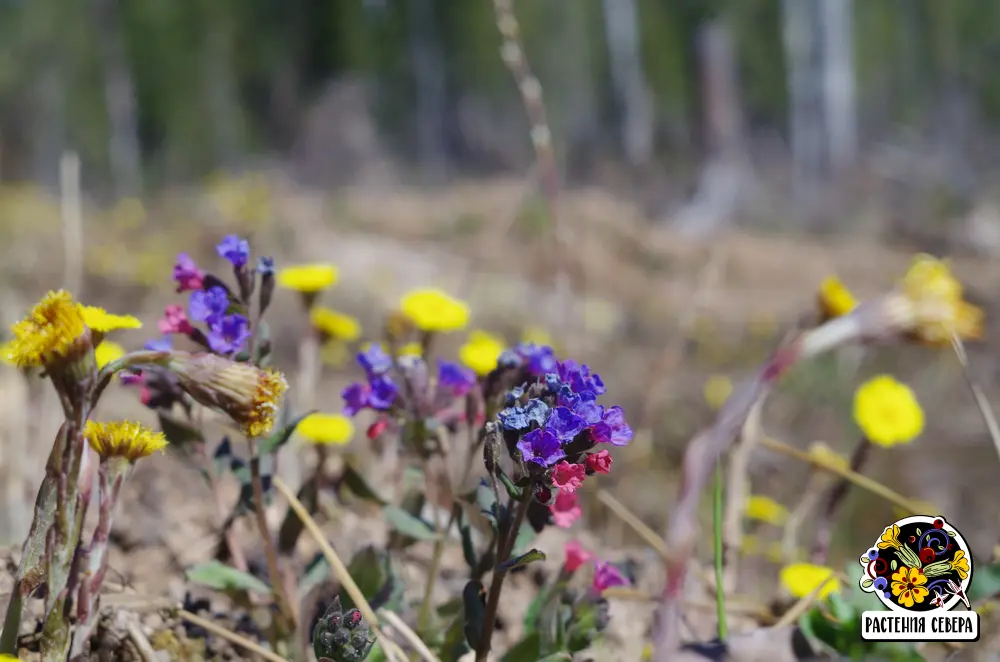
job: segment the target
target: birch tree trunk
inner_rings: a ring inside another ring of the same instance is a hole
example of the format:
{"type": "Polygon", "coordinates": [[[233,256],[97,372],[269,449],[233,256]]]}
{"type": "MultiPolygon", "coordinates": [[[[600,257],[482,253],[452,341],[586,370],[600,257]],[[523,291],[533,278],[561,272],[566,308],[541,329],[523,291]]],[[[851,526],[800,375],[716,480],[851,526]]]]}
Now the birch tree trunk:
{"type": "Polygon", "coordinates": [[[411,0],[410,6],[409,45],[417,98],[415,118],[419,159],[426,173],[432,177],[444,176],[446,168],[444,121],[447,106],[445,64],[437,28],[434,0],[411,0]]]}
{"type": "Polygon", "coordinates": [[[641,57],[641,40],[639,30],[639,14],[636,0],[603,0],[605,30],[612,80],[621,113],[619,125],[625,154],[630,164],[634,166],[646,165],[651,158],[653,149],[654,127],[652,109],[641,57]]]}
{"type": "Polygon", "coordinates": [[[95,0],[95,14],[97,31],[100,36],[101,59],[104,78],[104,93],[109,125],[109,158],[114,191],[118,197],[132,197],[140,194],[142,187],[142,160],[138,126],[135,88],[132,74],[124,43],[120,7],[117,0],[95,0]]]}
{"type": "Polygon", "coordinates": [[[834,174],[839,174],[852,165],[856,157],[857,143],[853,33],[853,0],[819,0],[822,59],[822,95],[825,120],[827,149],[830,169],[834,174]]]}
{"type": "Polygon", "coordinates": [[[783,40],[785,49],[789,106],[789,130],[792,156],[793,184],[796,196],[804,201],[812,201],[823,171],[824,157],[824,127],[820,89],[820,63],[817,33],[817,0],[783,0],[783,40]]]}

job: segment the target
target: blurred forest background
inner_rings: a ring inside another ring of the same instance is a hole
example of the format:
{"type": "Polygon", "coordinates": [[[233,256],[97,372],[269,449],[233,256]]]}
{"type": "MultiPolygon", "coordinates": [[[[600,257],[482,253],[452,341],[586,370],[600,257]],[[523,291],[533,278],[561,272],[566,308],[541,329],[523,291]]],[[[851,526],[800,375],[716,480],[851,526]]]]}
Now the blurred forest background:
{"type": "MultiPolygon", "coordinates": [[[[990,1],[868,0],[521,0],[515,2],[529,60],[542,83],[565,181],[615,187],[638,199],[652,216],[696,232],[756,217],[827,230],[843,226],[842,217],[879,216],[892,236],[926,236],[928,219],[965,220],[949,238],[959,243],[1000,248],[1000,216],[987,201],[999,157],[1000,84],[993,71],[1000,44],[1000,4],[990,1]]],[[[53,0],[3,0],[0,4],[0,179],[57,185],[59,155],[68,148],[80,153],[86,189],[108,197],[134,196],[169,185],[197,183],[210,173],[264,165],[281,168],[301,184],[320,187],[373,182],[441,183],[453,178],[528,171],[534,158],[517,89],[499,54],[501,43],[489,0],[97,0],[71,4],[53,0]]]]}

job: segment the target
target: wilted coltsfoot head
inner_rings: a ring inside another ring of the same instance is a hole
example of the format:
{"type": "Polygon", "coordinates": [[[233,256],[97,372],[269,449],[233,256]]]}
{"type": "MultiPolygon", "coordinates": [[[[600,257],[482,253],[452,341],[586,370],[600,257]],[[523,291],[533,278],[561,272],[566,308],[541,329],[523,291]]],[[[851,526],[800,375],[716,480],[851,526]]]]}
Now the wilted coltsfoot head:
{"type": "Polygon", "coordinates": [[[165,366],[177,376],[182,388],[202,405],[217,408],[225,412],[239,425],[242,432],[250,437],[258,437],[271,431],[283,395],[288,386],[284,376],[276,370],[259,368],[251,364],[238,362],[212,354],[193,354],[185,352],[172,352],[165,366]]]}

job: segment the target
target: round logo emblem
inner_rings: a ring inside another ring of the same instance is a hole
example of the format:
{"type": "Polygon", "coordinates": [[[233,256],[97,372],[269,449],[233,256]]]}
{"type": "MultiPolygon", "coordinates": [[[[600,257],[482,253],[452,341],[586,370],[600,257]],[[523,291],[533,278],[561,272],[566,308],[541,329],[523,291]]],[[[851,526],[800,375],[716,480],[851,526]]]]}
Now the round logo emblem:
{"type": "Polygon", "coordinates": [[[864,569],[860,581],[862,591],[874,593],[889,610],[910,613],[952,609],[962,602],[969,608],[966,591],[970,583],[973,571],[971,555],[967,544],[958,531],[941,517],[923,516],[912,516],[897,521],[886,528],[860,561],[864,569]]]}

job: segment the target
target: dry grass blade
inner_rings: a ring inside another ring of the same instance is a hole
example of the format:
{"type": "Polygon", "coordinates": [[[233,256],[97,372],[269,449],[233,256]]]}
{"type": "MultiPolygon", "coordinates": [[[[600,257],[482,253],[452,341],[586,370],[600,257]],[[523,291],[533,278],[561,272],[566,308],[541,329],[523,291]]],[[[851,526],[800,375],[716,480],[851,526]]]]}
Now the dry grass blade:
{"type": "Polygon", "coordinates": [[[803,462],[811,464],[823,470],[839,476],[847,480],[856,486],[878,496],[891,503],[905,509],[914,514],[918,514],[923,510],[921,506],[874,480],[851,470],[834,464],[829,464],[805,452],[787,445],[770,437],[764,436],[759,442],[762,447],[778,452],[803,462]]]}
{"type": "Polygon", "coordinates": [[[393,612],[381,609],[378,613],[388,624],[398,631],[403,638],[412,646],[425,661],[430,661],[439,662],[437,657],[418,636],[398,615],[393,612]]]}
{"type": "MultiPolygon", "coordinates": [[[[278,477],[274,477],[273,485],[286,500],[320,548],[331,569],[363,616],[371,625],[373,631],[383,646],[388,658],[405,660],[406,656],[397,645],[385,636],[378,627],[379,619],[337,553],[327,541],[315,521],[287,485],[278,477]]],[[[433,654],[426,656],[418,649],[424,662],[440,662],[433,654]]],[[[430,653],[424,645],[423,649],[430,653]]]]}
{"type": "Polygon", "coordinates": [[[284,658],[265,648],[253,641],[188,611],[182,609],[176,611],[177,616],[184,620],[228,641],[235,646],[261,657],[271,662],[288,662],[284,658]]]}
{"type": "Polygon", "coordinates": [[[662,538],[605,489],[600,489],[597,494],[598,500],[605,505],[617,516],[635,531],[653,549],[665,560],[671,558],[670,552],[662,538]]]}
{"type": "Polygon", "coordinates": [[[998,455],[1000,458],[1000,429],[993,411],[983,391],[973,380],[969,370],[968,357],[961,339],[954,333],[951,338],[951,344],[955,354],[963,370],[963,374],[969,388],[972,393],[983,418],[998,455]]]}

